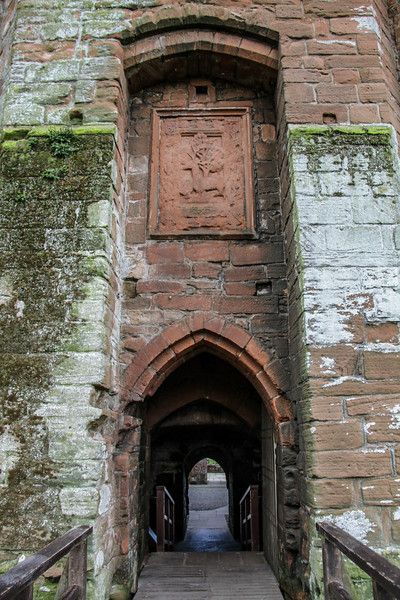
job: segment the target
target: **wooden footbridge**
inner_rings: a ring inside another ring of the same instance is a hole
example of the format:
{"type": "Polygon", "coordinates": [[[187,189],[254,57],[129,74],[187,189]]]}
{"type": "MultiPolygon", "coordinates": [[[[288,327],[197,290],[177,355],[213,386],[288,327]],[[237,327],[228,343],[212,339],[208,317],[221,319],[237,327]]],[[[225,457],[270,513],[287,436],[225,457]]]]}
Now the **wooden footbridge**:
{"type": "Polygon", "coordinates": [[[266,562],[262,553],[256,552],[200,552],[196,553],[174,552],[151,554],[142,572],[139,582],[139,588],[133,600],[283,600],[277,581],[270,567],[266,562]]]}
{"type": "MultiPolygon", "coordinates": [[[[139,586],[133,600],[283,600],[277,580],[263,556],[246,536],[256,529],[251,527],[252,509],[251,502],[244,504],[241,513],[245,526],[242,531],[242,542],[247,544],[251,551],[211,552],[184,552],[166,551],[171,545],[174,527],[173,518],[173,501],[166,490],[159,494],[160,505],[159,510],[158,552],[150,553],[139,578],[139,586]]],[[[0,578],[0,600],[32,600],[35,581],[64,556],[68,556],[65,572],[61,578],[57,596],[57,600],[85,600],[87,565],[86,541],[93,529],[88,526],[81,526],[70,531],[51,543],[38,553],[24,560],[0,578]]],[[[372,581],[374,600],[394,600],[400,598],[400,569],[341,529],[329,523],[318,523],[317,528],[322,538],[322,549],[324,572],[325,600],[352,600],[352,595],[347,591],[343,575],[342,556],[346,556],[368,574],[372,581]]]]}

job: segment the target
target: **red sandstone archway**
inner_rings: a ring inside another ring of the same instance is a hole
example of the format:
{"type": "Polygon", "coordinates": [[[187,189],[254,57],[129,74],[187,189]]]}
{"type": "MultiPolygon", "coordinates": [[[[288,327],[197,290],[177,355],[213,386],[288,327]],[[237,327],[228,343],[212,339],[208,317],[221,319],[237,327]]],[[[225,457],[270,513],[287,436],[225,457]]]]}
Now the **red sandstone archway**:
{"type": "Polygon", "coordinates": [[[204,314],[197,314],[167,327],[164,331],[145,346],[135,357],[126,372],[123,393],[125,402],[144,401],[148,396],[152,396],[169,374],[190,357],[204,350],[219,356],[232,364],[250,381],[261,397],[275,424],[290,421],[294,418],[290,403],[277,386],[272,367],[275,361],[262,347],[252,335],[242,328],[227,321],[221,317],[204,314]]]}
{"type": "Polygon", "coordinates": [[[236,7],[235,11],[228,7],[190,2],[182,4],[172,3],[133,12],[131,21],[115,37],[123,38],[125,46],[135,41],[140,37],[163,33],[175,29],[187,29],[194,26],[199,30],[206,27],[221,31],[237,31],[254,36],[277,41],[279,37],[276,20],[268,7],[259,6],[259,8],[242,6],[236,7]]]}
{"type": "Polygon", "coordinates": [[[125,69],[128,70],[145,62],[159,58],[194,51],[204,51],[233,56],[239,59],[248,60],[274,70],[278,69],[278,50],[267,41],[248,38],[237,34],[201,29],[186,29],[166,32],[139,40],[128,46],[125,51],[125,69]]]}

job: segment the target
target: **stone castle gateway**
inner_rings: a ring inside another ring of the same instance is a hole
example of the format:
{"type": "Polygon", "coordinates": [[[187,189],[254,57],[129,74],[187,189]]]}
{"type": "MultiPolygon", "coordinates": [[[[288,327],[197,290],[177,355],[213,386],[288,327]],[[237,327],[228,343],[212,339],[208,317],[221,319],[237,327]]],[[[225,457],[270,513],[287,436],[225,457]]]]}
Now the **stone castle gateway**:
{"type": "MultiPolygon", "coordinates": [[[[2,131],[0,174],[0,302],[2,419],[0,425],[0,562],[5,568],[76,524],[89,523],[95,527],[90,557],[92,598],[105,600],[116,582],[135,592],[142,561],[148,551],[149,504],[155,485],[167,485],[177,501],[177,535],[185,534],[188,472],[206,455],[219,461],[228,476],[231,532],[239,530],[237,503],[247,486],[258,483],[262,491],[262,538],[265,555],[288,598],[321,598],[321,550],[315,524],[324,517],[397,561],[400,539],[399,168],[398,164],[399,96],[396,44],[400,14],[397,1],[285,0],[205,2],[108,0],[4,0],[1,7],[0,108],[2,131]]],[[[355,589],[366,595],[357,573],[352,573],[355,589]]]]}

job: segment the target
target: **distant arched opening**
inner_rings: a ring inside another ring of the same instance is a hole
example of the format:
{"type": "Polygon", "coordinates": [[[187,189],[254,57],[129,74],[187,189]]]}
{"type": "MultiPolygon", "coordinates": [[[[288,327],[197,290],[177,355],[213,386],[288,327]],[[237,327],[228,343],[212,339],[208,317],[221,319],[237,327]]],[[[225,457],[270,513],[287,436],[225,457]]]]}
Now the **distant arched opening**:
{"type": "Polygon", "coordinates": [[[192,467],[187,477],[186,495],[188,516],[186,533],[184,540],[176,545],[175,550],[193,552],[204,552],[240,550],[241,546],[239,542],[235,540],[230,529],[230,498],[232,490],[232,478],[215,459],[205,456],[192,467]]]}

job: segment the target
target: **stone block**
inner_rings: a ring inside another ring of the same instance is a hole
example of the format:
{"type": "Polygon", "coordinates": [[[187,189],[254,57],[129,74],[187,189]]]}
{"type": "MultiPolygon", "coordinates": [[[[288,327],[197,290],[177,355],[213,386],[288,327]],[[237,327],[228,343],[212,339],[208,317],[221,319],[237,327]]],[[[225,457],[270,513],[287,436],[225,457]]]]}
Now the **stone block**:
{"type": "Polygon", "coordinates": [[[60,356],[60,362],[54,370],[53,378],[57,385],[64,385],[66,384],[79,385],[91,383],[92,384],[99,384],[104,383],[107,376],[106,359],[103,353],[99,352],[81,352],[77,353],[71,353],[60,356]]]}
{"type": "Polygon", "coordinates": [[[375,253],[382,252],[383,248],[381,229],[370,226],[360,226],[327,226],[326,231],[327,246],[329,250],[344,252],[344,251],[353,252],[375,253]],[[371,239],[375,240],[371,247],[371,239]]]}
{"type": "Polygon", "coordinates": [[[44,122],[45,112],[44,106],[32,100],[32,97],[28,94],[21,94],[14,100],[5,98],[3,113],[3,123],[6,125],[40,125],[44,122]]]}
{"type": "Polygon", "coordinates": [[[356,419],[349,421],[318,423],[311,423],[303,428],[303,438],[305,443],[309,449],[317,452],[325,450],[347,450],[361,448],[364,444],[364,438],[360,421],[356,419]]]}
{"type": "Polygon", "coordinates": [[[313,459],[311,459],[313,463],[308,466],[307,470],[309,474],[319,478],[357,478],[362,477],[367,478],[377,476],[387,476],[391,474],[391,462],[389,450],[384,447],[379,447],[369,450],[348,450],[324,452],[316,452],[313,459]]]}
{"type": "Polygon", "coordinates": [[[397,505],[400,497],[400,480],[397,478],[388,478],[384,479],[378,479],[361,484],[362,496],[365,503],[379,506],[388,505],[397,505]]]}
{"type": "Polygon", "coordinates": [[[364,366],[365,376],[369,379],[375,379],[398,378],[400,373],[400,353],[396,352],[389,352],[383,353],[371,351],[364,351],[364,366]]]}
{"type": "Polygon", "coordinates": [[[76,516],[90,518],[96,517],[99,498],[99,495],[97,490],[89,488],[70,488],[66,487],[61,490],[59,495],[60,499],[62,513],[67,516],[76,516]]]}
{"type": "Polygon", "coordinates": [[[353,503],[354,497],[353,484],[352,480],[339,481],[336,479],[331,480],[318,480],[307,482],[305,489],[306,500],[309,505],[318,509],[341,508],[349,508],[353,503]]]}

